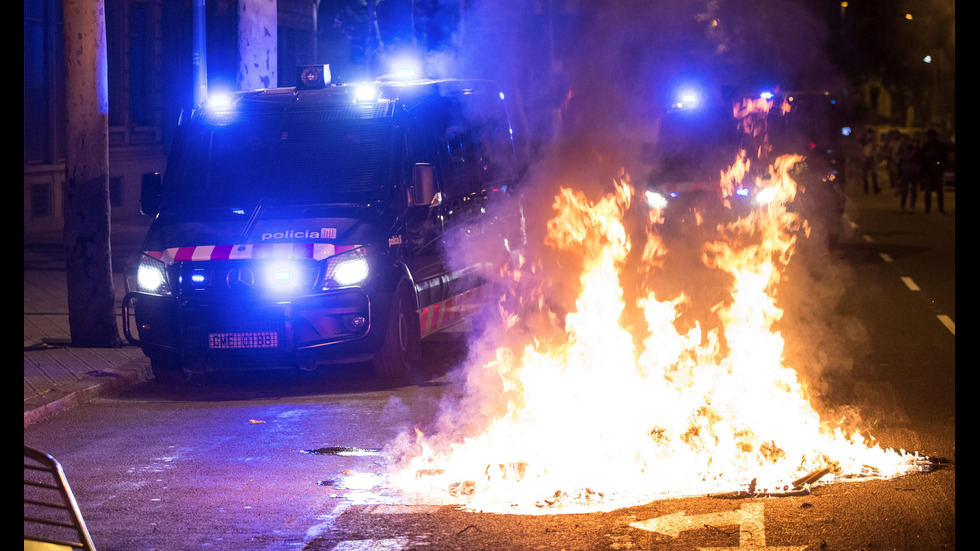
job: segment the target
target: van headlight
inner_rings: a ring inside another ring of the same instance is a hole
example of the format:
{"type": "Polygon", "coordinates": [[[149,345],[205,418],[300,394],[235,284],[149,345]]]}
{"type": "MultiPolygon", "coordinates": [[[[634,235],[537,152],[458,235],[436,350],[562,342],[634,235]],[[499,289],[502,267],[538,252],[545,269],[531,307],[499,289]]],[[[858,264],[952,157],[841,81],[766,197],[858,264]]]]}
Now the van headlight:
{"type": "Polygon", "coordinates": [[[144,254],[141,258],[137,267],[135,285],[137,291],[148,294],[162,296],[171,296],[172,293],[166,266],[163,262],[144,254]]]}
{"type": "Polygon", "coordinates": [[[767,205],[773,202],[776,197],[777,193],[777,189],[774,187],[768,187],[760,190],[756,194],[754,199],[756,204],[762,206],[767,205]]]}
{"type": "Polygon", "coordinates": [[[333,256],[327,259],[321,288],[322,290],[359,285],[367,279],[370,272],[366,249],[362,247],[333,256]]]}
{"type": "Polygon", "coordinates": [[[668,201],[666,196],[661,193],[651,190],[647,190],[645,194],[648,206],[652,209],[663,209],[667,207],[668,201]]]}

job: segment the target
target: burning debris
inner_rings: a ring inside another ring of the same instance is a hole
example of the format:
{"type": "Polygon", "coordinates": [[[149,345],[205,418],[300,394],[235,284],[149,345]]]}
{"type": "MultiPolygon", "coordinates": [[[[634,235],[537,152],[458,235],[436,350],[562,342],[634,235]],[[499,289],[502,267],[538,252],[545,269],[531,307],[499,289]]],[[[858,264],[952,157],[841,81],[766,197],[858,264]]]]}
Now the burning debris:
{"type": "Polygon", "coordinates": [[[835,462],[830,465],[809,473],[803,477],[793,481],[792,485],[793,489],[803,489],[812,485],[826,475],[836,471],[839,472],[839,465],[835,462]]]}
{"type": "Polygon", "coordinates": [[[302,450],[302,453],[318,455],[349,456],[375,456],[380,455],[382,450],[371,448],[361,448],[346,446],[332,446],[306,450],[302,450]]]}
{"type": "Polygon", "coordinates": [[[536,502],[535,505],[540,508],[557,507],[564,505],[574,504],[577,505],[599,503],[604,499],[604,495],[600,492],[593,491],[589,488],[586,488],[573,494],[560,490],[556,491],[552,497],[536,502]]]}
{"type": "Polygon", "coordinates": [[[473,348],[487,354],[465,370],[465,396],[456,398],[438,430],[429,436],[416,429],[414,444],[402,468],[389,480],[404,491],[444,495],[473,508],[511,512],[522,506],[527,511],[613,508],[664,497],[709,494],[748,484],[747,495],[806,494],[817,483],[862,476],[893,477],[915,471],[917,458],[900,451],[882,449],[859,433],[848,434],[820,419],[796,370],[784,363],[784,340],[776,327],[784,312],[775,297],[799,238],[806,236],[806,220],[789,208],[797,188],[789,173],[802,157],[791,155],[777,158],[765,178],[754,183],[772,198],[766,206],[717,224],[715,237],[701,244],[703,268],[721,273],[730,284],[725,297],[692,323],[678,323],[697,288],[666,299],[655,283],[665,277],[662,260],[672,254],[658,232],[663,213],[651,208],[638,235],[631,220],[635,191],[626,174],[615,181],[611,192],[597,199],[564,187],[555,197],[543,244],[563,260],[561,274],[548,274],[543,265],[527,259],[509,275],[510,291],[501,305],[504,335],[493,335],[473,348]],[[574,304],[556,308],[547,284],[569,276],[577,277],[574,304]],[[527,327],[529,320],[555,322],[545,332],[527,327]]]}

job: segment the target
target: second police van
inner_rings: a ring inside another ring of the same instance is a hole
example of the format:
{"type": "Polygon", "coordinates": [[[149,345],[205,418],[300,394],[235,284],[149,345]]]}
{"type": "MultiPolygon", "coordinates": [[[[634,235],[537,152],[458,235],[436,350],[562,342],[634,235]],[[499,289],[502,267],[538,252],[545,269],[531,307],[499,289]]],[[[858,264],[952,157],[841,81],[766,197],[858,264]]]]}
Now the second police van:
{"type": "Polygon", "coordinates": [[[402,378],[420,369],[420,339],[467,317],[487,295],[486,278],[522,238],[521,223],[490,215],[488,204],[511,192],[518,178],[514,144],[502,93],[494,82],[477,80],[380,81],[362,84],[330,84],[328,65],[303,68],[297,87],[240,92],[210,100],[180,120],[164,175],[144,176],[141,205],[145,213],[154,215],[138,260],[127,275],[127,293],[122,305],[126,339],[142,348],[158,380],[178,383],[206,370],[288,365],[310,369],[322,363],[370,362],[379,378],[402,378]]]}

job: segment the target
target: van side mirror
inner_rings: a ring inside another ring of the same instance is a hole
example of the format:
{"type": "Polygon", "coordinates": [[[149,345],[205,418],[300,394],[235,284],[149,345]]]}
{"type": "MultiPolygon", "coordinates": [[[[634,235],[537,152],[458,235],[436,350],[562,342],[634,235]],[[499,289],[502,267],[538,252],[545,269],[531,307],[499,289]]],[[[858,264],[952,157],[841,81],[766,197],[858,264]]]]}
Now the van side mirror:
{"type": "Polygon", "coordinates": [[[441,195],[437,190],[435,168],[433,165],[425,163],[417,163],[413,168],[412,183],[408,193],[410,206],[436,206],[441,204],[441,195]]]}
{"type": "Polygon", "coordinates": [[[141,188],[140,205],[141,211],[144,215],[155,216],[159,211],[161,202],[162,188],[162,179],[160,173],[147,173],[142,175],[141,184],[141,188]]]}

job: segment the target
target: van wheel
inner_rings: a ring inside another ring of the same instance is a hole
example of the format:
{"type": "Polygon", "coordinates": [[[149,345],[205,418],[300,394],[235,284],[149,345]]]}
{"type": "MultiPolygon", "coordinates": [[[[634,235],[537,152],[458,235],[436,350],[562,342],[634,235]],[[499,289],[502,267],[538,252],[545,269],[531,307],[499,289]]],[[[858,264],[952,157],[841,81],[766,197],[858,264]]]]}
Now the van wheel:
{"type": "Polygon", "coordinates": [[[176,358],[172,355],[168,354],[157,354],[150,357],[150,363],[153,374],[157,381],[166,384],[186,384],[192,381],[194,377],[194,373],[189,370],[176,358]]]}
{"type": "Polygon", "coordinates": [[[420,373],[421,363],[421,350],[419,318],[415,306],[414,291],[409,280],[402,280],[397,286],[389,314],[384,341],[381,348],[372,361],[372,367],[376,376],[383,379],[395,379],[408,377],[420,373]]]}

